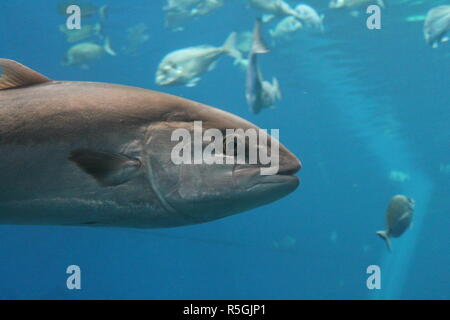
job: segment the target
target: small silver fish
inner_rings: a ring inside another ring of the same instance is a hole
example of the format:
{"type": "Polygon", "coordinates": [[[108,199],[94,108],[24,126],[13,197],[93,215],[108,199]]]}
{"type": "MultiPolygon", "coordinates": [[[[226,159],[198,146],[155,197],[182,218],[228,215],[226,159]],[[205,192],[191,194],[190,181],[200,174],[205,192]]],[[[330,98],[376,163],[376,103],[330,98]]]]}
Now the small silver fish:
{"type": "Polygon", "coordinates": [[[274,29],[269,30],[269,32],[271,36],[274,40],[290,40],[292,34],[301,29],[302,29],[302,23],[296,18],[292,16],[287,16],[289,17],[286,17],[278,23],[274,29]]]}
{"type": "Polygon", "coordinates": [[[63,64],[67,66],[79,66],[84,69],[88,69],[88,63],[97,60],[101,58],[104,52],[112,56],[116,55],[115,51],[111,47],[110,43],[109,38],[106,38],[103,46],[92,42],[85,42],[79,43],[73,46],[67,51],[63,64]]]}
{"type": "Polygon", "coordinates": [[[218,60],[223,54],[227,54],[237,59],[241,59],[243,55],[235,48],[236,33],[233,32],[227,39],[222,47],[216,47],[208,45],[204,45],[186,48],[174,51],[166,55],[158,66],[155,79],[156,84],[163,86],[174,85],[185,85],[188,87],[194,87],[200,79],[200,75],[214,69],[218,60]]]}
{"type": "Polygon", "coordinates": [[[98,24],[88,25],[83,25],[81,29],[77,29],[69,30],[66,25],[61,25],[59,26],[59,30],[65,34],[67,42],[72,43],[77,42],[93,37],[103,38],[102,32],[102,28],[101,24],[97,23],[98,24]]]}
{"type": "Polygon", "coordinates": [[[128,55],[135,56],[139,54],[139,50],[143,44],[149,40],[150,36],[147,32],[148,28],[146,24],[142,23],[139,23],[127,29],[127,33],[126,44],[122,48],[122,52],[128,55]]]}
{"type": "Polygon", "coordinates": [[[168,0],[166,6],[162,8],[166,13],[166,27],[174,30],[175,31],[180,31],[184,29],[183,26],[187,21],[196,18],[200,16],[205,16],[209,14],[215,10],[223,6],[223,0],[168,0]]]}
{"type": "Polygon", "coordinates": [[[90,2],[74,0],[68,0],[70,1],[65,1],[57,4],[57,9],[59,14],[63,16],[67,16],[67,8],[71,5],[76,5],[80,7],[80,13],[82,18],[88,18],[93,16],[98,13],[101,20],[105,20],[107,17],[107,13],[108,5],[104,5],[100,7],[90,3],[90,2]]]}
{"type": "Polygon", "coordinates": [[[411,225],[414,208],[414,200],[407,197],[403,195],[395,195],[390,201],[386,213],[386,218],[387,230],[383,231],[377,231],[376,234],[381,237],[385,241],[389,251],[391,251],[392,247],[390,239],[392,237],[398,237],[402,235],[411,225]]]}
{"type": "Polygon", "coordinates": [[[384,9],[385,5],[383,0],[331,0],[328,7],[337,9],[338,8],[355,8],[370,4],[371,3],[375,3],[384,9]]]}
{"type": "Polygon", "coordinates": [[[315,9],[308,5],[302,4],[300,4],[296,6],[295,10],[297,13],[297,17],[305,27],[317,30],[323,32],[324,28],[323,23],[324,15],[319,15],[315,9]]]}
{"type": "Polygon", "coordinates": [[[293,250],[297,244],[297,239],[294,237],[290,235],[287,235],[281,238],[282,239],[274,240],[272,243],[272,245],[274,249],[285,250],[293,250]]]}
{"type": "Polygon", "coordinates": [[[257,114],[264,108],[273,107],[275,101],[281,99],[281,94],[278,82],[274,77],[272,83],[263,80],[263,78],[257,62],[257,55],[269,52],[269,50],[262,40],[261,33],[261,20],[257,19],[254,29],[253,36],[253,42],[252,49],[249,54],[247,67],[246,80],[246,99],[252,113],[257,114]]]}
{"type": "Polygon", "coordinates": [[[283,16],[298,16],[295,10],[291,8],[289,4],[282,0],[249,0],[249,5],[254,8],[262,11],[266,13],[261,20],[264,22],[270,22],[273,18],[283,16]]]}
{"type": "Polygon", "coordinates": [[[445,35],[450,29],[450,5],[444,5],[433,8],[429,11],[425,20],[424,27],[424,33],[425,41],[434,48],[436,48],[440,42],[445,42],[450,39],[445,35]]]}

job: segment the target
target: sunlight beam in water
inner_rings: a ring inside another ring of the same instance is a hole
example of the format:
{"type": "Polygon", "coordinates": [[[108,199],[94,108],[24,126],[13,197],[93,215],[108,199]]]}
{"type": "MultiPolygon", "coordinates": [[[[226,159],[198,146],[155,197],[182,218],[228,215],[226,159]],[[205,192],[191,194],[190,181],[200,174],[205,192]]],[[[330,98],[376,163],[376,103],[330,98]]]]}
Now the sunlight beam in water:
{"type": "Polygon", "coordinates": [[[398,299],[402,298],[402,292],[413,257],[417,242],[426,213],[432,190],[431,180],[414,164],[411,149],[407,142],[400,135],[385,135],[382,128],[371,124],[375,116],[371,110],[377,110],[375,100],[368,101],[368,97],[360,95],[347,96],[346,92],[350,87],[339,86],[339,93],[342,97],[334,101],[346,101],[346,105],[337,107],[352,121],[353,128],[364,137],[368,149],[378,156],[378,160],[385,168],[384,172],[388,172],[392,168],[400,168],[413,174],[411,180],[400,185],[398,193],[404,194],[414,199],[416,204],[413,219],[412,227],[400,237],[394,240],[392,253],[385,251],[381,260],[382,290],[371,293],[369,298],[380,299],[398,299]],[[373,103],[373,108],[368,107],[373,103]]]}
{"type": "MultiPolygon", "coordinates": [[[[386,102],[381,103],[377,98],[355,93],[355,89],[362,88],[365,84],[360,81],[352,79],[347,76],[349,70],[334,65],[329,58],[316,54],[307,56],[308,64],[315,66],[314,72],[308,72],[308,76],[317,76],[317,81],[323,82],[324,97],[330,99],[330,104],[342,112],[350,127],[365,143],[378,162],[386,169],[382,172],[388,172],[394,168],[401,168],[407,172],[411,173],[412,179],[398,186],[398,192],[414,199],[416,204],[411,228],[400,237],[393,240],[393,252],[389,253],[383,245],[382,256],[379,263],[381,270],[381,290],[368,291],[369,299],[397,299],[406,298],[403,289],[407,280],[419,236],[424,222],[432,192],[433,186],[431,179],[414,162],[414,152],[410,144],[397,132],[403,125],[393,119],[393,115],[385,114],[381,116],[382,122],[394,127],[393,131],[387,132],[385,126],[380,126],[380,110],[386,110],[386,102]],[[329,84],[341,82],[333,86],[329,84]],[[320,71],[315,67],[320,66],[320,71]]],[[[376,229],[380,226],[374,226],[374,238],[376,229]]],[[[387,206],[388,199],[379,199],[385,201],[387,206]]]]}

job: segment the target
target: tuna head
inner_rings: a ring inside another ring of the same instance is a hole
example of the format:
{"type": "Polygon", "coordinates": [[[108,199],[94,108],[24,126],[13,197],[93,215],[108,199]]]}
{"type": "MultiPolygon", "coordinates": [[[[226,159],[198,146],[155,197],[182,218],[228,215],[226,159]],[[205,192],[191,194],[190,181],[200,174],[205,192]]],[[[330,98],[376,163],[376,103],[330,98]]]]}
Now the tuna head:
{"type": "Polygon", "coordinates": [[[282,198],[297,188],[300,179],[292,175],[299,170],[301,165],[298,159],[276,140],[252,124],[237,117],[220,110],[205,106],[199,104],[198,108],[190,108],[178,110],[171,121],[153,124],[148,129],[145,151],[146,167],[148,178],[160,201],[166,209],[182,219],[183,224],[193,224],[217,219],[255,208],[282,198]],[[252,161],[252,152],[260,153],[269,150],[267,154],[271,159],[270,163],[257,155],[257,161],[252,161]],[[255,141],[251,134],[256,132],[257,136],[255,141]],[[276,147],[279,147],[277,160],[276,147]]]}

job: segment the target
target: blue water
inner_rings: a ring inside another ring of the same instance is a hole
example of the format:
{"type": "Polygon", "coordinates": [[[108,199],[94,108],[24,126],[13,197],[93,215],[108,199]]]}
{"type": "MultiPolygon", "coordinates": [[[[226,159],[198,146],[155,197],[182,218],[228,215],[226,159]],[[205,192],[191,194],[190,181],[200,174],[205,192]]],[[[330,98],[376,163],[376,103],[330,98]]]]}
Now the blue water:
{"type": "Polygon", "coordinates": [[[225,0],[226,5],[210,15],[187,23],[184,31],[176,32],[164,28],[163,0],[108,1],[111,7],[103,29],[120,53],[115,57],[105,55],[86,69],[62,66],[64,54],[70,46],[57,26],[65,23],[65,17],[58,14],[55,0],[0,2],[0,56],[19,61],[53,79],[118,83],[167,92],[218,107],[243,117],[263,128],[279,128],[281,141],[302,160],[301,185],[294,193],[272,204],[214,222],[172,229],[146,230],[44,226],[0,226],[0,298],[5,299],[315,299],[450,299],[450,215],[450,174],[439,170],[441,164],[450,164],[450,63],[450,44],[433,49],[424,42],[422,32],[423,22],[406,22],[405,17],[426,13],[432,6],[450,1],[391,1],[382,14],[382,30],[367,30],[365,13],[353,18],[348,11],[331,11],[324,0],[310,1],[325,17],[325,34],[302,32],[291,41],[271,48],[271,53],[259,58],[265,78],[278,77],[283,97],[274,110],[265,110],[256,116],[249,113],[244,94],[245,74],[234,66],[231,58],[223,57],[214,71],[205,74],[197,87],[159,87],[154,82],[156,67],[164,55],[176,49],[203,44],[221,45],[231,31],[245,31],[251,29],[258,12],[247,8],[243,0],[225,0]],[[416,209],[412,228],[400,238],[393,240],[394,251],[390,255],[375,232],[386,227],[384,214],[388,199],[399,192],[415,198],[416,209]],[[150,39],[141,46],[138,55],[130,56],[120,52],[126,29],[139,23],[147,25],[150,39]],[[82,290],[68,290],[66,268],[73,264],[80,266],[82,273],[82,290]],[[368,265],[379,265],[381,269],[381,290],[369,290],[366,285],[368,265]],[[406,172],[411,178],[399,183],[388,178],[391,169],[406,172]]]}

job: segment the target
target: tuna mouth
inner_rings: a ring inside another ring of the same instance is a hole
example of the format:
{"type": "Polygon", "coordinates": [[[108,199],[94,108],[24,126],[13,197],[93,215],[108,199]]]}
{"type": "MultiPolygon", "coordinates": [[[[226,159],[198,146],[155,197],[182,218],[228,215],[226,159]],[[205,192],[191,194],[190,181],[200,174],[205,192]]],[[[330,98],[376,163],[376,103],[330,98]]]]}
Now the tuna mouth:
{"type": "Polygon", "coordinates": [[[264,176],[263,180],[264,179],[262,183],[266,183],[268,184],[272,183],[277,184],[285,184],[298,186],[300,183],[300,179],[298,176],[294,175],[297,171],[295,169],[291,169],[287,170],[279,171],[276,175],[268,176],[264,176]]]}
{"type": "Polygon", "coordinates": [[[253,187],[258,185],[263,186],[263,185],[268,186],[272,185],[274,187],[286,187],[292,190],[296,189],[300,183],[300,178],[294,175],[301,169],[301,163],[296,158],[295,161],[291,161],[287,164],[280,166],[277,173],[272,175],[261,175],[261,167],[257,166],[253,166],[235,167],[233,171],[233,176],[237,178],[242,177],[240,178],[247,177],[243,180],[253,187]]]}
{"type": "Polygon", "coordinates": [[[297,188],[300,183],[300,178],[294,175],[301,170],[301,162],[297,159],[288,162],[288,164],[280,165],[278,172],[274,175],[270,176],[265,176],[263,182],[263,183],[268,184],[280,184],[290,186],[294,189],[297,188]]]}
{"type": "MultiPolygon", "coordinates": [[[[294,176],[301,168],[300,162],[296,164],[288,166],[279,167],[278,172],[272,175],[266,175],[269,176],[286,176],[297,177],[295,176],[294,176]]],[[[262,167],[263,168],[268,168],[266,167],[245,166],[240,168],[236,167],[234,168],[233,173],[247,173],[253,175],[260,175],[262,167]]]]}
{"type": "Polygon", "coordinates": [[[289,165],[288,166],[280,167],[278,172],[277,175],[293,176],[295,174],[301,169],[301,164],[298,160],[297,162],[289,165]]]}

